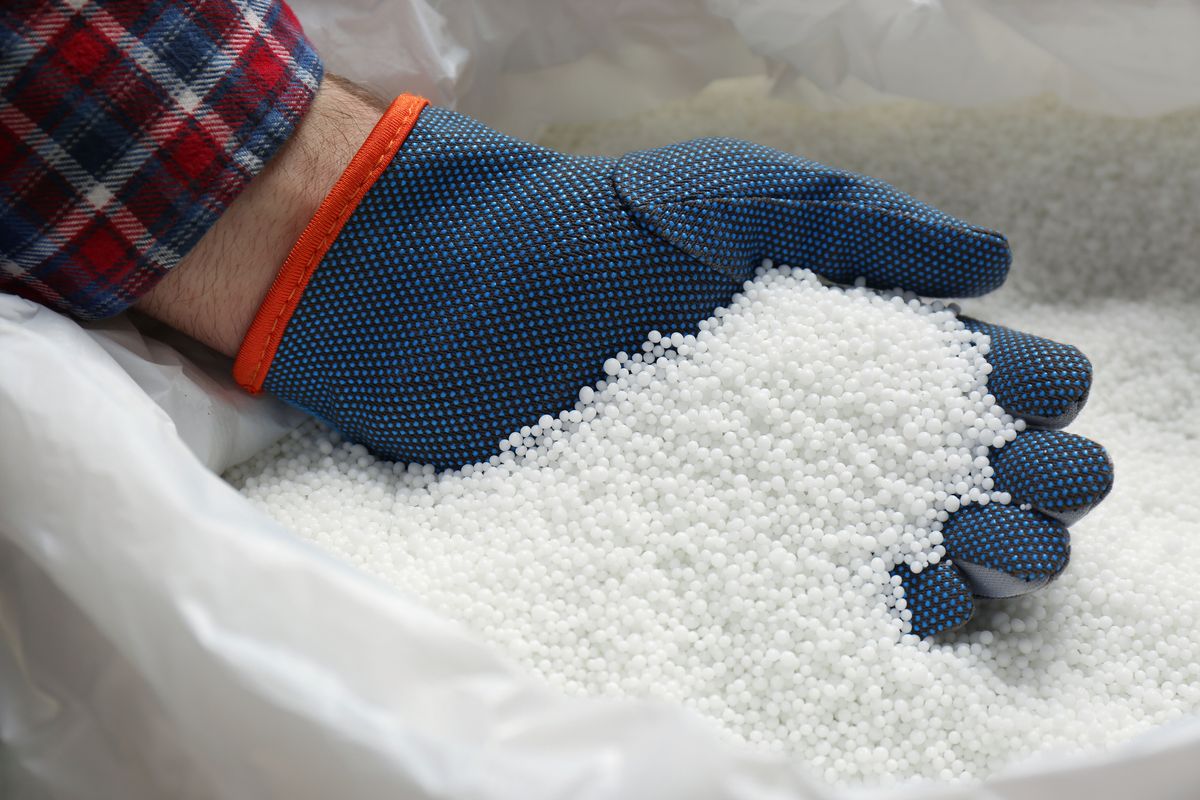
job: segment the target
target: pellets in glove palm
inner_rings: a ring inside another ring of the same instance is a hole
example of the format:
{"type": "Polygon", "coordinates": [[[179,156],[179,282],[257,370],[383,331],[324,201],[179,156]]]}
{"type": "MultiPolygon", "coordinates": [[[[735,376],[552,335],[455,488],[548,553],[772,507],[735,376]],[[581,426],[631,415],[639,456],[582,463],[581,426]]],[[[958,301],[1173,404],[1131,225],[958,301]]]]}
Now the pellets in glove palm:
{"type": "MultiPolygon", "coordinates": [[[[580,386],[597,382],[606,358],[638,346],[649,330],[689,332],[737,293],[765,257],[811,270],[836,283],[863,277],[870,285],[944,297],[981,295],[1001,285],[1011,259],[1005,238],[944,214],[877,181],[739,140],[707,139],[610,158],[565,155],[497,133],[469,118],[405,95],[392,104],[293,249],[240,348],[234,373],[247,390],[269,390],[387,458],[448,468],[488,459],[510,432],[572,405],[580,386]]],[[[958,625],[970,614],[970,590],[1011,594],[1044,584],[1065,565],[1066,529],[1049,511],[1094,505],[1096,491],[1063,495],[1058,469],[1073,469],[1084,451],[1030,438],[1025,459],[1014,459],[1007,469],[1015,498],[1046,490],[1019,519],[994,519],[969,506],[946,523],[948,561],[917,575],[902,575],[914,631],[927,634],[958,625]],[[1031,546],[1039,559],[1005,558],[1031,546]],[[951,551],[955,533],[965,542],[951,551]]],[[[998,400],[1009,412],[1051,427],[1078,410],[1091,380],[1086,360],[1059,362],[1059,345],[1008,333],[993,337],[998,400]],[[1002,379],[1011,385],[1007,403],[998,390],[1002,379]]]]}

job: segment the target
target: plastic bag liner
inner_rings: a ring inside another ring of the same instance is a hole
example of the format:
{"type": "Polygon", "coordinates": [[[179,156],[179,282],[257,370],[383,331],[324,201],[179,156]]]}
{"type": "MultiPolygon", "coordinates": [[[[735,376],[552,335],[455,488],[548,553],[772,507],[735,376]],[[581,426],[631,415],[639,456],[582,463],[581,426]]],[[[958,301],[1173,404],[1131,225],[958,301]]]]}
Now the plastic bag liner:
{"type": "Polygon", "coordinates": [[[1160,114],[1200,104],[1200,5],[1191,0],[1004,0],[586,0],[412,0],[408,2],[297,0],[293,4],[331,69],[364,82],[386,96],[413,90],[442,105],[452,105],[505,131],[526,136],[547,122],[584,122],[627,114],[696,90],[716,79],[769,73],[776,91],[819,107],[859,106],[902,97],[953,106],[977,106],[1049,94],[1083,110],[1129,116],[1160,114]]]}
{"type": "MultiPolygon", "coordinates": [[[[1161,728],[1103,756],[1063,759],[1047,754],[980,785],[836,791],[809,780],[796,762],[737,749],[685,709],[647,702],[565,699],[548,690],[454,624],[293,536],[251,506],[213,474],[270,442],[299,418],[272,400],[248,398],[231,385],[226,361],[184,343],[145,333],[125,318],[86,328],[22,299],[0,295],[0,798],[450,798],[1061,798],[1178,798],[1200,783],[1200,719],[1161,728]]],[[[505,113],[529,127],[580,114],[617,114],[694,89],[710,79],[763,70],[825,102],[856,95],[907,94],[945,103],[1006,98],[1050,90],[1121,113],[1150,113],[1193,103],[1197,7],[1184,4],[1053,3],[1003,3],[810,2],[689,2],[389,4],[308,0],[297,9],[330,60],[356,58],[360,73],[384,92],[416,88],[478,112],[499,125],[505,113]],[[573,90],[576,102],[539,105],[538,90],[551,84],[555,103],[573,90]],[[1021,41],[1044,57],[1007,64],[1021,41]],[[997,85],[997,64],[1010,67],[1011,79],[997,85]],[[948,53],[959,54],[953,67],[933,68],[948,53]],[[427,76],[428,88],[409,83],[414,72],[427,76]]]]}
{"type": "MultiPolygon", "coordinates": [[[[0,419],[4,419],[0,474],[6,500],[0,510],[0,697],[7,797],[314,797],[394,797],[555,798],[850,797],[813,784],[792,761],[737,750],[685,709],[652,703],[568,700],[541,687],[461,628],[290,535],[218,479],[185,443],[178,419],[195,426],[195,402],[157,403],[146,389],[165,381],[174,385],[158,399],[186,397],[192,367],[171,357],[154,373],[145,358],[131,371],[128,352],[114,359],[111,331],[91,332],[30,302],[0,296],[0,419]]],[[[874,792],[873,797],[1054,797],[1064,787],[1095,797],[1167,797],[1142,784],[1149,773],[1160,787],[1198,785],[1200,721],[1145,736],[1111,758],[1050,762],[978,788],[874,792]]],[[[247,435],[264,436],[282,426],[274,408],[245,409],[247,435]]]]}

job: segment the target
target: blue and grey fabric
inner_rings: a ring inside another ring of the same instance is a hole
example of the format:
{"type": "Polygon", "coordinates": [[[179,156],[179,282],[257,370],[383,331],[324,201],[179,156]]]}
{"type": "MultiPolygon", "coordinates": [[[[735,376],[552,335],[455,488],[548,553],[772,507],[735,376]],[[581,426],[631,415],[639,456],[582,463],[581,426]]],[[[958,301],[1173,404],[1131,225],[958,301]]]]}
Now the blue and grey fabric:
{"type": "MultiPolygon", "coordinates": [[[[737,293],[765,258],[809,269],[839,283],[862,277],[873,287],[906,289],[930,296],[977,296],[1001,285],[1011,256],[1003,236],[951,217],[875,180],[737,139],[704,139],[614,158],[569,156],[503,135],[457,113],[427,106],[392,161],[369,188],[312,275],[279,342],[263,386],[387,458],[451,468],[488,459],[511,432],[573,405],[580,387],[597,382],[608,357],[637,348],[650,330],[690,332],[737,293]]],[[[993,335],[997,381],[1010,381],[1009,398],[1029,400],[1028,415],[1048,418],[1087,396],[1072,382],[1084,366],[1027,337],[993,335]],[[1050,385],[1029,370],[1047,373],[1050,366],[1064,370],[1050,385]]],[[[935,609],[913,628],[927,634],[960,622],[970,611],[970,592],[947,600],[945,575],[926,603],[918,587],[939,580],[936,570],[909,584],[910,607],[935,609]]],[[[1003,548],[1044,533],[1007,520],[996,541],[977,557],[981,567],[1017,570],[1023,586],[1059,566],[1002,558],[1003,548]]],[[[978,531],[963,522],[964,539],[978,531]]],[[[1005,474],[1025,468],[1016,460],[1005,474]]],[[[1060,463],[1047,454],[1047,470],[1060,463]]]]}

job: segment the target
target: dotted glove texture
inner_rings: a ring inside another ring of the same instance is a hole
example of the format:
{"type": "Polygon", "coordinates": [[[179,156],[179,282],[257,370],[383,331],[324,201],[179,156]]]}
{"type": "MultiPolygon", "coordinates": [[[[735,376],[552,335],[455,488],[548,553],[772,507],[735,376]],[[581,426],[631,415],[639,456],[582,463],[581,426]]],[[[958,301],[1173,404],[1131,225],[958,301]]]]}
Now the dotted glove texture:
{"type": "Polygon", "coordinates": [[[988,386],[1001,408],[1026,421],[1028,428],[1004,446],[988,453],[995,491],[1010,493],[1011,504],[968,504],[949,515],[942,530],[947,559],[917,574],[903,566],[893,572],[903,587],[913,633],[925,637],[963,626],[975,611],[974,597],[999,598],[1018,596],[1043,587],[1064,571],[1071,553],[1068,526],[1079,520],[1109,494],[1113,481],[1113,465],[1104,448],[1088,439],[1059,430],[1073,420],[1088,399],[1093,372],[1089,360],[1074,347],[963,317],[966,327],[988,334],[992,345],[987,358],[993,369],[988,386]]]}
{"type": "Polygon", "coordinates": [[[942,296],[983,294],[1003,282],[1011,257],[1004,237],[958,221],[883,184],[737,139],[707,139],[612,159],[568,156],[505,136],[457,113],[428,106],[393,160],[366,194],[326,253],[288,324],[263,385],[385,457],[446,468],[486,460],[510,432],[573,404],[580,386],[598,381],[605,358],[637,348],[651,329],[689,333],[734,295],[766,257],[812,270],[838,282],[863,276],[873,285],[942,296]]]}
{"type": "MultiPolygon", "coordinates": [[[[600,380],[604,359],[637,348],[651,329],[689,333],[739,291],[765,257],[811,270],[839,283],[864,276],[869,285],[943,297],[981,295],[1003,283],[1011,258],[1005,238],[948,216],[880,182],[740,140],[705,139],[613,158],[568,156],[506,136],[454,112],[426,106],[393,159],[372,184],[320,260],[283,330],[262,386],[387,458],[451,468],[488,459],[509,433],[573,405],[580,387],[600,380]]],[[[1063,521],[1076,518],[1100,497],[1108,456],[1071,439],[1030,439],[997,462],[995,484],[1011,483],[1014,498],[1035,504],[1031,510],[968,507],[945,523],[947,560],[919,574],[901,573],[914,631],[925,635],[962,624],[972,613],[972,591],[1009,595],[1045,582],[1065,566],[1068,547],[1063,521]]],[[[1091,367],[1075,349],[991,327],[995,396],[1005,408],[1045,428],[1074,415],[1086,397],[1091,367]]]]}

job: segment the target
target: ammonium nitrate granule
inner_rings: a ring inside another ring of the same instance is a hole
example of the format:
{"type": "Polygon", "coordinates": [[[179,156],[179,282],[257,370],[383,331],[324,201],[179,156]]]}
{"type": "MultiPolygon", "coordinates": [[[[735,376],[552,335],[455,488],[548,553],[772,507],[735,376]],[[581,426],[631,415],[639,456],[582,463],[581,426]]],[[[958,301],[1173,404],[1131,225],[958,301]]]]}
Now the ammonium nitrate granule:
{"type": "MultiPolygon", "coordinates": [[[[812,273],[765,271],[729,306],[701,325],[697,336],[652,331],[641,352],[606,362],[607,381],[582,389],[575,408],[510,435],[491,463],[448,473],[381,462],[321,434],[290,438],[242,488],[298,532],[314,538],[475,629],[553,684],[571,692],[676,699],[719,721],[739,739],[819,755],[832,746],[872,761],[891,733],[842,723],[839,710],[852,698],[886,712],[880,674],[901,677],[928,702],[954,702],[913,677],[899,656],[929,647],[913,641],[898,647],[909,626],[903,591],[889,570],[903,561],[916,571],[942,558],[940,526],[949,506],[1010,500],[992,489],[986,449],[1014,439],[1019,427],[987,394],[987,337],[966,330],[950,310],[913,299],[824,286],[812,273]]],[[[913,769],[899,754],[896,770],[913,769]]]]}
{"type": "Polygon", "coordinates": [[[930,643],[903,635],[903,609],[885,575],[892,560],[921,564],[940,556],[935,522],[949,497],[930,487],[963,481],[974,503],[990,497],[983,467],[950,442],[949,409],[964,401],[990,431],[1011,437],[1012,423],[982,402],[980,350],[943,312],[859,292],[830,290],[801,275],[765,279],[695,339],[655,335],[641,354],[609,365],[610,383],[584,392],[568,417],[515,434],[500,465],[447,477],[379,462],[310,425],[229,478],[290,527],[465,622],[550,681],[572,692],[673,697],[755,745],[783,749],[834,783],[985,776],[1033,752],[1105,747],[1200,707],[1200,500],[1188,489],[1200,440],[1194,312],[1200,293],[1194,201],[1200,146],[1187,119],[1149,123],[1094,119],[1038,105],[1004,112],[950,112],[911,106],[841,115],[812,114],[727,89],[619,125],[554,133],[562,149],[621,152],[697,135],[739,135],[884,178],[947,209],[1008,231],[1018,253],[1013,282],[976,315],[1080,345],[1098,367],[1092,401],[1073,429],[1108,445],[1121,472],[1113,497],[1072,530],[1072,563],[1055,584],[1023,599],[985,603],[968,628],[930,643]],[[872,447],[903,467],[891,486],[853,456],[872,447]],[[906,421],[884,436],[870,405],[906,421]],[[815,422],[821,431],[810,451],[795,431],[815,422]]]}

